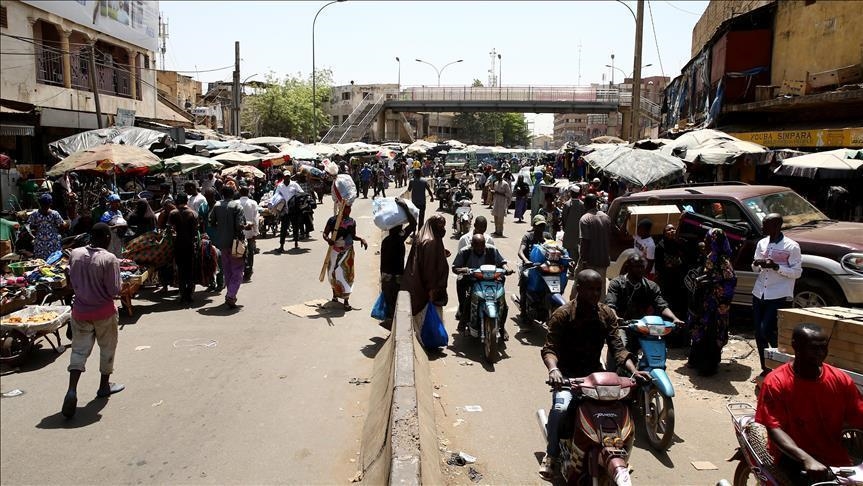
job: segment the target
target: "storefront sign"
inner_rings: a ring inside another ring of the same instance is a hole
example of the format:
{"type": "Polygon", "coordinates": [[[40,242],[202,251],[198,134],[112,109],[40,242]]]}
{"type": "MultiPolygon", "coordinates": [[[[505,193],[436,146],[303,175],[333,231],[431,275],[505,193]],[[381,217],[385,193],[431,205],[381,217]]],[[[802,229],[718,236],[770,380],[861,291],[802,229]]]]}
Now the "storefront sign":
{"type": "Polygon", "coordinates": [[[117,0],[111,1],[89,0],[63,1],[49,0],[21,0],[25,3],[79,24],[151,51],[158,51],[159,10],[158,1],[138,0],[117,0]]]}
{"type": "Polygon", "coordinates": [[[749,141],[773,148],[818,147],[849,148],[863,148],[863,128],[843,128],[838,129],[795,130],[733,133],[731,135],[743,140],[749,141]]]}
{"type": "Polygon", "coordinates": [[[135,110],[124,109],[118,107],[117,112],[115,119],[115,125],[119,127],[130,127],[134,126],[135,118],[135,110]]]}

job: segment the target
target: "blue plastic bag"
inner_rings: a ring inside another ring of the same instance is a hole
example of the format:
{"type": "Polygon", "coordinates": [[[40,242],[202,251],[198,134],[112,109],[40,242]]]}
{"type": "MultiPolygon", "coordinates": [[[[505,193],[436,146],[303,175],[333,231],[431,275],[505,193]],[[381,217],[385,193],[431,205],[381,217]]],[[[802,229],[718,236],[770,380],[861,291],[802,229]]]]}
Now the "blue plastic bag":
{"type": "Polygon", "coordinates": [[[371,317],[377,320],[381,321],[386,320],[386,303],[383,292],[381,292],[374,305],[371,311],[371,317]]]}
{"type": "Polygon", "coordinates": [[[423,347],[427,349],[435,349],[445,347],[448,342],[448,334],[434,304],[430,302],[426,308],[426,313],[420,333],[420,341],[423,347]]]}

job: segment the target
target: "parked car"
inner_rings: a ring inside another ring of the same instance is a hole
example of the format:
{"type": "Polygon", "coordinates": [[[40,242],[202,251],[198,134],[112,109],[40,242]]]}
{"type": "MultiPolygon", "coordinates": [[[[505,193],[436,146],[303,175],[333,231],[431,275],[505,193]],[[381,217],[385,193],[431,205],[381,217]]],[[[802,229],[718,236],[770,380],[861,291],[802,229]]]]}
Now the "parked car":
{"type": "MultiPolygon", "coordinates": [[[[611,204],[608,213],[612,222],[611,249],[612,265],[609,269],[609,278],[618,275],[621,264],[620,252],[633,247],[633,237],[627,231],[628,208],[634,205],[645,205],[648,198],[658,198],[658,204],[675,205],[682,211],[687,211],[697,219],[701,228],[720,227],[740,235],[733,260],[738,279],[734,300],[736,304],[751,305],[751,293],[756,277],[751,267],[756,243],[762,238],[761,221],[767,214],[775,212],[784,215],[783,233],[801,246],[803,273],[795,286],[794,305],[798,307],[848,305],[863,306],[863,223],[833,221],[790,188],[777,186],[736,184],[732,185],[698,185],[641,192],[617,198],[611,204]]],[[[695,244],[694,237],[688,243],[695,244]]]]}

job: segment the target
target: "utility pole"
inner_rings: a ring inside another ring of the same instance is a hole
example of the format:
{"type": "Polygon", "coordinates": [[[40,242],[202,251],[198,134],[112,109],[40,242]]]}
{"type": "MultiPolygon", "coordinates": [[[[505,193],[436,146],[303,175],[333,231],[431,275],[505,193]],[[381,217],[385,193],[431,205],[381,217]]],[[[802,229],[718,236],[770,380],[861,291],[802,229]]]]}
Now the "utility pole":
{"type": "Polygon", "coordinates": [[[636,20],[635,45],[633,75],[632,82],[633,82],[631,102],[631,124],[630,137],[633,142],[637,141],[640,137],[640,113],[641,85],[642,51],[643,26],[644,16],[644,0],[637,0],[636,20]]]}
{"type": "Polygon", "coordinates": [[[90,87],[93,94],[96,114],[97,118],[97,126],[99,129],[103,128],[103,122],[100,101],[96,79],[97,73],[96,73],[95,50],[95,41],[90,46],[89,66],[90,70],[89,77],[90,87]]]}
{"type": "Polygon", "coordinates": [[[240,45],[239,41],[235,41],[235,69],[233,73],[232,102],[232,134],[238,136],[240,135],[240,102],[241,98],[240,93],[241,88],[240,77],[240,45]]]}
{"type": "Polygon", "coordinates": [[[168,36],[168,22],[167,18],[163,17],[163,15],[160,11],[159,19],[158,32],[158,37],[161,42],[160,51],[160,57],[161,69],[165,71],[165,63],[166,43],[168,36]]]}

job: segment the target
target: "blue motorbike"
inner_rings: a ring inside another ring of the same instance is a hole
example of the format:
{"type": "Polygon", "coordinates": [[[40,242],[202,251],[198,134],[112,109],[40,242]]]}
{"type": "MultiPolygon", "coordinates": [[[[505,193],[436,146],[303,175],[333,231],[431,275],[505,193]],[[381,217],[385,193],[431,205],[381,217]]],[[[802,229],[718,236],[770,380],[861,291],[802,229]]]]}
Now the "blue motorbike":
{"type": "Polygon", "coordinates": [[[468,276],[473,279],[470,296],[471,302],[470,310],[469,331],[472,336],[480,338],[483,345],[483,352],[485,360],[491,364],[497,362],[499,358],[498,340],[500,324],[506,317],[506,306],[504,288],[504,277],[507,271],[494,265],[483,265],[478,268],[470,270],[468,276]]]}
{"type": "Polygon", "coordinates": [[[673,386],[666,372],[666,343],[664,338],[675,329],[674,324],[663,320],[661,316],[646,316],[641,319],[624,322],[623,328],[627,331],[627,340],[637,338],[639,351],[637,369],[650,373],[651,381],[638,389],[637,403],[642,415],[646,434],[651,447],[663,451],[669,447],[673,438],[675,421],[673,401],[674,391],[673,386]]]}
{"type": "Polygon", "coordinates": [[[554,241],[549,241],[542,244],[535,244],[530,253],[530,263],[522,266],[522,276],[524,282],[517,300],[514,298],[520,309],[520,317],[522,325],[528,325],[536,321],[546,322],[551,314],[559,307],[565,304],[566,300],[563,296],[567,283],[567,273],[571,260],[566,250],[554,241]]]}

